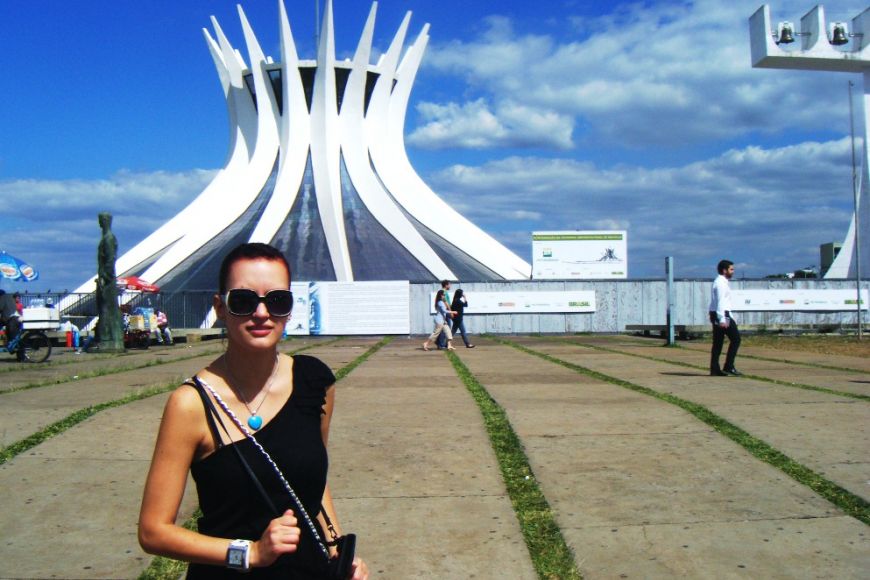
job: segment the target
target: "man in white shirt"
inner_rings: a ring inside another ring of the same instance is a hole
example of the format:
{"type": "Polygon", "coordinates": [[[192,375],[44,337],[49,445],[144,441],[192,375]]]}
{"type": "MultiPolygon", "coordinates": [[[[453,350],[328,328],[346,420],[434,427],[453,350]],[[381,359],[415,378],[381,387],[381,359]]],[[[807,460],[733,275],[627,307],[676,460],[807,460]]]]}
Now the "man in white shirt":
{"type": "Polygon", "coordinates": [[[731,294],[729,280],[733,277],[734,271],[733,261],[722,260],[716,265],[719,274],[713,283],[710,304],[708,309],[713,331],[713,342],[711,354],[710,371],[711,376],[739,376],[740,374],[735,367],[734,363],[741,340],[737,325],[732,316],[731,294]],[[719,360],[726,334],[729,340],[729,344],[724,367],[720,367],[719,360]]]}

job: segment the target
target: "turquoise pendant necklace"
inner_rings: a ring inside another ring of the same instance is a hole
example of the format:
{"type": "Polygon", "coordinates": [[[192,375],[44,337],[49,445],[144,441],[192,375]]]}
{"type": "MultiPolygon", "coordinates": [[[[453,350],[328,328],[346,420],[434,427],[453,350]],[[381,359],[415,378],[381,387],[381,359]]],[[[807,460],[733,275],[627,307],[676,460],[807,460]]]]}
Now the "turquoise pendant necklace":
{"type": "MultiPolygon", "coordinates": [[[[257,431],[263,426],[263,418],[258,414],[260,409],[267,398],[279,365],[279,356],[276,352],[276,357],[272,372],[263,390],[264,395],[257,407],[252,411],[250,405],[236,388],[232,384],[228,384],[238,398],[245,406],[250,416],[247,420],[247,424],[252,430],[257,431]]],[[[228,365],[226,355],[224,355],[223,362],[229,376],[237,385],[238,381],[228,365]]],[[[252,399],[251,403],[255,402],[252,399]]]]}

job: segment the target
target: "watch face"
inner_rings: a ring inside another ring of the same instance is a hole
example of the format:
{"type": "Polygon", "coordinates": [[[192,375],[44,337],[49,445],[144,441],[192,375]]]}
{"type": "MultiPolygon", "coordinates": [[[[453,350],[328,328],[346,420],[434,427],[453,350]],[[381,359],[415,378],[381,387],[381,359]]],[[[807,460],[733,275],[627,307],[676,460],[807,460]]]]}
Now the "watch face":
{"type": "Polygon", "coordinates": [[[228,565],[233,566],[238,566],[240,567],[244,565],[244,560],[245,550],[238,548],[231,548],[228,553],[227,557],[228,565]]]}

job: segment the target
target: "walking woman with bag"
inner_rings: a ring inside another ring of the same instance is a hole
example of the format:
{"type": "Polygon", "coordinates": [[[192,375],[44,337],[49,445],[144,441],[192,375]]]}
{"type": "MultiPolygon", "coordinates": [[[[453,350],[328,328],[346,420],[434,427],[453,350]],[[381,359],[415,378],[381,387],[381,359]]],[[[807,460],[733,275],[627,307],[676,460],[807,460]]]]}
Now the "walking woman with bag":
{"type": "Polygon", "coordinates": [[[452,345],[453,337],[450,330],[449,321],[449,317],[456,313],[451,310],[448,310],[444,296],[445,291],[442,289],[437,292],[434,305],[436,312],[434,318],[435,327],[432,333],[423,344],[422,349],[428,352],[430,342],[436,339],[443,331],[447,339],[447,350],[456,350],[452,345]]]}
{"type": "Polygon", "coordinates": [[[144,493],[139,522],[139,542],[147,552],[189,562],[187,579],[235,578],[250,571],[249,578],[338,579],[368,579],[367,564],[353,556],[355,536],[342,536],[327,483],[327,443],[335,398],[334,375],[326,365],[314,357],[298,355],[291,357],[278,353],[277,346],[293,306],[289,265],[279,250],[265,244],[242,244],[228,254],[220,268],[219,291],[213,302],[217,317],[226,324],[227,351],[171,394],[165,408],[144,493]],[[196,484],[202,514],[196,532],[175,524],[189,471],[196,484]]]}

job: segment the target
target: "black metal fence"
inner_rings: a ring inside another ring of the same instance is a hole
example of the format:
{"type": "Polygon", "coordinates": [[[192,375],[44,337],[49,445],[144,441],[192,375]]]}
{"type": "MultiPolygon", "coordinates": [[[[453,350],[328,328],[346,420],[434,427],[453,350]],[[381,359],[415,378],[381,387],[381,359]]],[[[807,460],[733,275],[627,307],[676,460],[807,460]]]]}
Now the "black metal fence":
{"type": "MultiPolygon", "coordinates": [[[[144,307],[159,308],[165,312],[172,328],[200,328],[212,305],[214,293],[207,291],[195,291],[168,293],[144,293],[127,291],[120,294],[120,301],[134,308],[140,306],[144,307]]],[[[94,293],[38,292],[34,293],[26,292],[20,294],[25,307],[48,306],[58,308],[61,314],[61,321],[69,320],[79,327],[84,327],[97,316],[96,298],[94,293]]]]}

